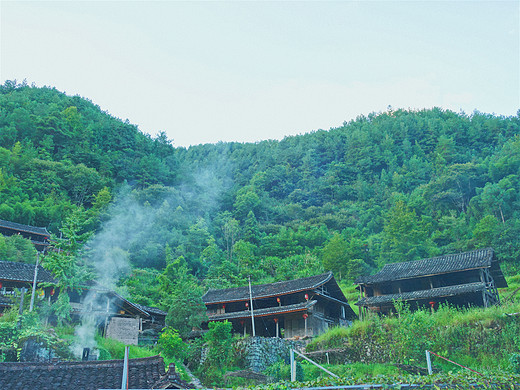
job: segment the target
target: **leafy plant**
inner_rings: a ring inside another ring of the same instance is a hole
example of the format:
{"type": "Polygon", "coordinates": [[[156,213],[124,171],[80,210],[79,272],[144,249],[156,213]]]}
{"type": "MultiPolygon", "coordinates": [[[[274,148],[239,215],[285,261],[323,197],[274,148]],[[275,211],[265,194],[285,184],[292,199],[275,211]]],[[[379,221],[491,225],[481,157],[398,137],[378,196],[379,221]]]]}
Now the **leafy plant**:
{"type": "Polygon", "coordinates": [[[188,345],[184,343],[179,334],[175,329],[169,327],[165,327],[159,337],[158,344],[158,350],[162,352],[165,356],[169,358],[173,358],[181,362],[185,360],[188,355],[189,351],[188,345]]]}

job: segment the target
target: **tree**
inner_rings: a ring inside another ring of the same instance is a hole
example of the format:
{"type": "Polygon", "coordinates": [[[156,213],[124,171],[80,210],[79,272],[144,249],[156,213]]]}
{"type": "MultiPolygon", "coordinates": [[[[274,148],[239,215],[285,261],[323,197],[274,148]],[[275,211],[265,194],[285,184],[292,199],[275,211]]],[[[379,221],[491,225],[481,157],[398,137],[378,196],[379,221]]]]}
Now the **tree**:
{"type": "Polygon", "coordinates": [[[188,355],[188,350],[189,346],[183,342],[178,332],[174,329],[170,327],[165,327],[159,337],[158,344],[159,350],[168,358],[176,359],[181,364],[188,355]]]}
{"type": "Polygon", "coordinates": [[[400,199],[386,214],[383,231],[382,254],[381,264],[404,261],[415,260],[422,258],[428,257],[430,249],[432,245],[430,240],[425,221],[418,218],[415,211],[411,209],[400,199]]]}
{"type": "Polygon", "coordinates": [[[209,330],[204,335],[204,340],[207,344],[209,348],[208,351],[206,364],[219,368],[223,368],[229,365],[231,359],[232,333],[231,335],[232,328],[232,324],[226,320],[222,322],[210,322],[208,325],[209,330]]]}
{"type": "Polygon", "coordinates": [[[70,313],[72,309],[70,305],[69,292],[80,287],[85,280],[93,280],[92,274],[81,260],[83,246],[92,233],[83,231],[83,227],[88,224],[84,208],[76,208],[72,213],[65,221],[61,230],[62,236],[60,237],[53,235],[52,240],[54,243],[54,250],[44,257],[42,264],[44,268],[50,271],[58,279],[57,287],[59,290],[59,295],[57,300],[52,306],[52,310],[60,322],[70,319],[70,313]]]}
{"type": "Polygon", "coordinates": [[[199,327],[203,321],[207,320],[206,308],[202,300],[203,290],[197,283],[196,279],[190,273],[184,258],[181,257],[167,265],[163,273],[159,277],[162,297],[161,302],[162,306],[168,308],[168,314],[166,318],[166,325],[170,326],[178,331],[182,337],[187,337],[193,327],[199,327]]]}
{"type": "Polygon", "coordinates": [[[350,242],[347,242],[341,234],[335,233],[331,239],[327,242],[322,251],[322,260],[324,268],[332,271],[337,275],[339,279],[344,279],[352,281],[361,275],[367,272],[369,267],[362,258],[359,258],[364,256],[365,245],[359,240],[355,238],[351,238],[350,242]]]}
{"type": "Polygon", "coordinates": [[[236,240],[237,242],[239,231],[239,224],[237,220],[233,218],[229,218],[225,223],[222,228],[226,245],[227,258],[231,263],[233,260],[233,250],[236,240]]]}

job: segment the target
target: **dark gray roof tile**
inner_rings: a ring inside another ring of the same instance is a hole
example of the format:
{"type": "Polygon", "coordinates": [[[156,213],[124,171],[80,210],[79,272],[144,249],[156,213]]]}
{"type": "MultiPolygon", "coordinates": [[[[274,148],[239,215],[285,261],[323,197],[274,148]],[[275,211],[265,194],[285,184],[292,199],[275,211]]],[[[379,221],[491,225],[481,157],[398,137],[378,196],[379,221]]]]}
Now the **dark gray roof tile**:
{"type": "Polygon", "coordinates": [[[150,314],[158,315],[162,316],[166,316],[168,313],[164,311],[154,307],[150,307],[135,303],[133,304],[142,310],[147,312],[150,314]]]}
{"type": "Polygon", "coordinates": [[[410,292],[406,292],[399,294],[390,294],[363,298],[356,303],[357,306],[376,306],[384,304],[391,303],[395,300],[399,300],[408,301],[424,299],[435,299],[477,292],[485,290],[485,283],[477,282],[467,284],[443,287],[426,290],[422,290],[410,292]]]}
{"type": "Polygon", "coordinates": [[[21,224],[0,219],[0,228],[5,228],[11,230],[24,232],[44,236],[48,238],[50,234],[45,227],[36,227],[28,225],[21,224]]]}
{"type": "Polygon", "coordinates": [[[373,275],[358,278],[355,283],[364,284],[371,284],[412,278],[424,276],[442,274],[478,268],[489,268],[494,259],[494,251],[490,248],[485,248],[457,254],[452,254],[431,258],[406,262],[387,264],[377,273],[373,275]]]}
{"type": "MultiPolygon", "coordinates": [[[[80,389],[84,390],[113,389],[121,388],[123,365],[123,360],[110,360],[106,361],[69,362],[49,363],[0,363],[0,388],[5,389],[30,390],[63,390],[80,389]]],[[[161,383],[170,378],[165,372],[163,359],[159,356],[135,359],[129,359],[129,388],[149,389],[154,387],[157,383],[161,383]]]]}
{"type": "MultiPolygon", "coordinates": [[[[33,283],[35,265],[31,264],[14,262],[0,261],[0,280],[7,280],[33,283]]],[[[56,281],[50,272],[46,270],[39,265],[38,268],[38,275],[37,282],[39,283],[43,282],[52,283],[56,283],[56,281]]]]}
{"type": "MultiPolygon", "coordinates": [[[[333,276],[331,271],[323,274],[299,279],[252,286],[252,294],[254,299],[266,298],[273,296],[283,295],[316,288],[328,282],[333,276]]],[[[216,290],[209,290],[202,298],[205,304],[210,304],[249,300],[249,286],[242,287],[216,290]]]]}

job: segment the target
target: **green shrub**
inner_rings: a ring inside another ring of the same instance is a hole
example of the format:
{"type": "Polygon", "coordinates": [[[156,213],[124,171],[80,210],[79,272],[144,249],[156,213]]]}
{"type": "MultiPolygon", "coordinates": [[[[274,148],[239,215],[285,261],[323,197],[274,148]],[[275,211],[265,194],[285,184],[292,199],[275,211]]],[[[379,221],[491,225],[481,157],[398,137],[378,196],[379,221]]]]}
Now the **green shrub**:
{"type": "Polygon", "coordinates": [[[5,311],[4,311],[2,316],[0,316],[0,323],[7,322],[11,322],[13,323],[17,321],[18,317],[18,309],[15,304],[14,306],[5,311]]]}
{"type": "Polygon", "coordinates": [[[208,348],[207,358],[205,364],[221,369],[228,366],[231,360],[232,346],[232,324],[227,321],[222,322],[211,322],[208,324],[209,330],[204,335],[204,340],[207,344],[208,348]]]}
{"type": "Polygon", "coordinates": [[[166,357],[176,359],[181,362],[185,360],[188,355],[188,345],[183,342],[179,334],[176,330],[166,326],[161,334],[158,341],[158,350],[162,352],[166,357]]]}
{"type": "Polygon", "coordinates": [[[510,362],[513,369],[513,372],[516,374],[520,374],[520,353],[515,353],[511,355],[510,362]]]}

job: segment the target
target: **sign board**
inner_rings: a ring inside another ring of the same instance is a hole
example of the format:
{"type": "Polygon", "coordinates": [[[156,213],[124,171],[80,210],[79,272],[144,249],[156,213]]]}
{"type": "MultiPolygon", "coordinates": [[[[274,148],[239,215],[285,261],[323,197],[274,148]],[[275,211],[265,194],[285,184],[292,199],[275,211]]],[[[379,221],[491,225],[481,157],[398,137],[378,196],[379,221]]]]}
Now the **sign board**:
{"type": "Polygon", "coordinates": [[[138,345],[139,323],[139,318],[132,318],[112,317],[108,325],[107,330],[106,336],[120,341],[126,345],[138,345]]]}

